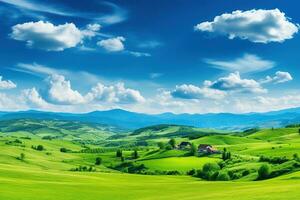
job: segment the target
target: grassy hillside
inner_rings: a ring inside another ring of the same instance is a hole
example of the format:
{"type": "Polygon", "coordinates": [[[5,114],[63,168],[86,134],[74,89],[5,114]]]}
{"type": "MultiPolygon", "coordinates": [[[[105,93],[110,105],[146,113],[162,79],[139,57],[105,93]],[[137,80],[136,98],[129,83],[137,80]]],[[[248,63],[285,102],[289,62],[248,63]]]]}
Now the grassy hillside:
{"type": "Polygon", "coordinates": [[[24,200],[81,199],[85,200],[104,199],[114,200],[125,199],[166,199],[179,198],[185,200],[204,198],[217,199],[229,199],[256,200],[296,199],[300,194],[298,189],[300,185],[300,137],[298,127],[275,129],[269,129],[250,131],[243,133],[233,133],[207,129],[200,129],[192,127],[171,125],[161,125],[148,127],[129,133],[118,133],[112,127],[68,121],[38,120],[23,120],[0,122],[0,192],[0,199],[11,200],[24,200]],[[192,153],[191,148],[180,149],[178,145],[183,141],[189,142],[196,147],[200,144],[211,144],[220,154],[204,154],[192,153]],[[260,180],[259,171],[264,164],[270,168],[266,180],[260,180]],[[209,164],[215,168],[205,175],[205,167],[209,164]],[[222,157],[224,152],[231,155],[227,158],[222,157]],[[170,142],[171,137],[175,141],[174,148],[170,142]],[[100,159],[100,163],[95,162],[100,159]]]}
{"type": "Polygon", "coordinates": [[[0,131],[1,135],[14,136],[32,137],[45,138],[63,139],[70,140],[102,140],[116,133],[121,132],[116,128],[111,126],[98,124],[85,123],[74,121],[45,120],[25,119],[19,119],[15,120],[8,120],[0,121],[0,131]]]}
{"type": "Polygon", "coordinates": [[[297,199],[300,195],[299,186],[300,188],[300,173],[295,173],[275,179],[266,181],[250,182],[210,182],[200,181],[197,179],[188,177],[156,176],[131,175],[115,173],[78,173],[54,171],[37,170],[29,168],[19,167],[12,167],[1,164],[0,167],[1,174],[0,179],[0,199],[11,200],[31,200],[35,199],[44,200],[72,200],[76,199],[93,200],[100,198],[104,200],[122,200],[126,199],[135,200],[146,200],[153,199],[166,200],[178,198],[185,200],[198,200],[199,197],[213,200],[217,200],[221,199],[226,200],[238,199],[249,200],[270,200],[297,199]]]}

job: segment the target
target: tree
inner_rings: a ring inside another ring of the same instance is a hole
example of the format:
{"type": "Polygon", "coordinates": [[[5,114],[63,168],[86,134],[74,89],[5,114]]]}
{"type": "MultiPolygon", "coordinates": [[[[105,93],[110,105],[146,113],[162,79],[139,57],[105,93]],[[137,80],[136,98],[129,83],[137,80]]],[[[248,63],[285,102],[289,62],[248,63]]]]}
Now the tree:
{"type": "Polygon", "coordinates": [[[230,179],[230,177],[227,172],[223,172],[219,173],[216,179],[219,181],[229,181],[230,179]]]}
{"type": "Polygon", "coordinates": [[[300,136],[300,129],[298,129],[298,132],[300,136]]]}
{"type": "Polygon", "coordinates": [[[22,162],[25,158],[25,154],[23,153],[21,153],[19,158],[22,162]]]}
{"type": "Polygon", "coordinates": [[[61,149],[60,147],[60,152],[64,152],[64,153],[68,151],[69,150],[63,147],[61,149]]]}
{"type": "Polygon", "coordinates": [[[176,147],[176,141],[173,137],[172,139],[170,139],[168,143],[170,144],[173,149],[176,147]]]}
{"type": "Polygon", "coordinates": [[[96,157],[95,164],[96,165],[101,165],[102,163],[102,158],[98,157],[96,157]]]}
{"type": "Polygon", "coordinates": [[[38,145],[36,148],[36,150],[41,151],[45,150],[43,149],[45,148],[41,145],[38,145]]]}
{"type": "Polygon", "coordinates": [[[296,152],[294,155],[293,153],[293,159],[297,161],[299,161],[299,156],[296,152]]]}
{"type": "Polygon", "coordinates": [[[160,150],[166,149],[165,148],[165,144],[162,142],[158,142],[158,144],[157,144],[160,150]]]}
{"type": "Polygon", "coordinates": [[[222,153],[222,158],[224,161],[227,160],[231,159],[231,153],[227,151],[227,150],[225,147],[222,153]]]}
{"type": "Polygon", "coordinates": [[[198,155],[197,154],[197,148],[195,144],[193,142],[190,149],[190,154],[194,156],[198,155]]]}
{"type": "Polygon", "coordinates": [[[122,150],[118,149],[116,152],[116,157],[122,157],[123,153],[122,155],[122,150]]]}
{"type": "Polygon", "coordinates": [[[133,159],[137,159],[139,157],[138,152],[139,151],[135,150],[134,151],[132,154],[133,159]]]}
{"type": "Polygon", "coordinates": [[[209,180],[215,180],[218,175],[219,169],[220,171],[220,166],[218,164],[214,163],[207,163],[203,166],[202,170],[201,170],[198,172],[198,176],[204,179],[209,180]]]}
{"type": "Polygon", "coordinates": [[[270,166],[267,164],[263,164],[258,170],[258,179],[262,179],[260,180],[266,179],[268,178],[271,172],[270,166]]]}

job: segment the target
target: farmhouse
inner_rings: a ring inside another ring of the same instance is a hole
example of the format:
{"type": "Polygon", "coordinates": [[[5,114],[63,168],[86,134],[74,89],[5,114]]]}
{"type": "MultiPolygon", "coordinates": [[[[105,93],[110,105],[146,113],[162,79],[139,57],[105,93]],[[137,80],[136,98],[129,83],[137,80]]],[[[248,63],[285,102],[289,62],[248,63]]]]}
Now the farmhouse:
{"type": "Polygon", "coordinates": [[[207,153],[209,154],[220,153],[220,152],[212,147],[212,145],[206,144],[200,144],[198,147],[198,153],[207,153]]]}
{"type": "Polygon", "coordinates": [[[182,142],[178,145],[178,149],[182,149],[180,150],[186,149],[191,147],[191,143],[189,142],[182,142]]]}

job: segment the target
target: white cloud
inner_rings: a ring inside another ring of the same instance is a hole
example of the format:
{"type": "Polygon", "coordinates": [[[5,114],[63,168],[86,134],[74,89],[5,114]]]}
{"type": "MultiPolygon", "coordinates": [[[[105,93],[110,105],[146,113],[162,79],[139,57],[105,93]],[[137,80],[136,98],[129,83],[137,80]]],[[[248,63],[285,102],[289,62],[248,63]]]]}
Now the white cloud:
{"type": "Polygon", "coordinates": [[[273,83],[277,84],[278,83],[282,83],[287,82],[293,80],[293,79],[290,73],[288,72],[277,71],[274,77],[267,76],[266,78],[261,81],[261,83],[273,83]]]}
{"type": "Polygon", "coordinates": [[[26,103],[26,104],[32,108],[49,108],[50,106],[50,104],[44,100],[36,89],[37,88],[32,88],[30,89],[26,89],[22,91],[21,97],[26,103]]]}
{"type": "Polygon", "coordinates": [[[149,76],[151,79],[159,78],[160,77],[164,75],[165,74],[159,73],[150,73],[149,76]]]}
{"type": "Polygon", "coordinates": [[[139,48],[147,48],[152,49],[158,47],[162,45],[162,43],[154,40],[150,40],[152,41],[147,41],[143,42],[138,45],[139,48]]]}
{"type": "Polygon", "coordinates": [[[65,49],[75,47],[79,44],[83,43],[83,39],[87,37],[89,38],[95,36],[97,31],[100,29],[100,25],[95,24],[91,25],[91,24],[87,26],[87,29],[81,30],[76,27],[74,23],[67,23],[60,25],[55,25],[49,22],[39,21],[37,22],[29,22],[21,24],[18,24],[12,27],[12,32],[10,36],[14,39],[20,41],[25,41],[28,47],[41,49],[49,51],[62,51],[65,49]]]}
{"type": "Polygon", "coordinates": [[[13,82],[10,80],[2,80],[2,78],[4,77],[0,76],[0,89],[12,89],[17,87],[17,85],[13,82]]]}
{"type": "Polygon", "coordinates": [[[136,57],[150,57],[151,55],[151,54],[143,52],[129,51],[128,52],[128,53],[136,57]]]}
{"type": "Polygon", "coordinates": [[[139,91],[131,89],[125,87],[124,83],[118,83],[114,85],[108,86],[106,86],[100,83],[99,83],[94,87],[93,87],[89,93],[86,96],[87,101],[103,102],[118,103],[137,103],[144,102],[145,100],[143,96],[141,95],[139,91]]]}
{"type": "Polygon", "coordinates": [[[29,0],[0,0],[2,2],[11,5],[20,10],[22,14],[26,14],[30,16],[30,17],[35,16],[39,18],[45,18],[40,14],[48,14],[64,16],[85,19],[98,22],[98,23],[109,24],[113,24],[121,22],[127,19],[127,11],[115,4],[110,2],[96,2],[95,6],[103,5],[107,7],[111,12],[106,14],[97,12],[87,12],[77,11],[71,8],[66,7],[61,5],[52,4],[48,2],[44,4],[40,2],[29,0]]]}
{"type": "Polygon", "coordinates": [[[206,81],[205,84],[206,86],[217,90],[228,91],[232,91],[246,93],[265,93],[268,91],[262,87],[259,82],[256,81],[252,79],[242,79],[240,76],[239,72],[234,72],[236,73],[231,73],[226,77],[222,77],[215,81],[206,81]]]}
{"type": "Polygon", "coordinates": [[[59,104],[81,104],[85,102],[85,101],[84,97],[76,90],[71,89],[71,85],[70,81],[66,80],[64,76],[55,74],[49,77],[49,83],[47,91],[47,100],[54,103],[59,104]]]}
{"type": "Polygon", "coordinates": [[[219,90],[214,89],[206,87],[201,87],[203,88],[194,85],[190,85],[185,84],[177,86],[176,85],[175,91],[174,89],[171,93],[172,96],[176,98],[189,99],[200,99],[204,98],[217,99],[221,99],[225,97],[226,96],[226,92],[219,90]]]}
{"type": "Polygon", "coordinates": [[[96,36],[98,31],[100,30],[101,26],[101,25],[96,23],[94,24],[89,24],[87,25],[85,30],[82,30],[82,34],[85,36],[90,38],[96,36]]]}
{"type": "Polygon", "coordinates": [[[113,38],[111,38],[102,40],[97,42],[97,45],[104,48],[106,50],[110,52],[114,52],[123,51],[125,48],[123,43],[125,40],[125,38],[121,36],[113,38]]]}
{"type": "Polygon", "coordinates": [[[245,54],[241,57],[233,60],[226,60],[228,61],[221,60],[207,59],[204,61],[212,66],[212,67],[228,71],[233,71],[231,72],[239,71],[240,73],[244,73],[255,72],[264,71],[274,67],[275,63],[271,61],[267,60],[265,60],[255,55],[249,54],[245,54]]]}
{"type": "Polygon", "coordinates": [[[258,43],[281,42],[293,38],[293,35],[298,32],[298,24],[293,24],[288,17],[286,17],[284,12],[282,12],[278,9],[269,10],[259,9],[252,9],[254,10],[242,11],[238,10],[231,13],[226,13],[215,17],[213,21],[209,22],[210,21],[202,22],[195,26],[195,30],[199,31],[208,32],[213,32],[218,34],[225,35],[229,37],[229,39],[239,38],[244,40],[248,40],[252,42],[258,43]]]}

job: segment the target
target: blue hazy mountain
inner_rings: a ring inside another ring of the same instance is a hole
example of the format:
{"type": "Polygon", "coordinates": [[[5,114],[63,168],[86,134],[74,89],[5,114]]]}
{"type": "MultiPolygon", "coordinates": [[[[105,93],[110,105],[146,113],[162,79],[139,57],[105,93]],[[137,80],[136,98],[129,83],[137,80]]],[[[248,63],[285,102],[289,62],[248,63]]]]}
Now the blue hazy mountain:
{"type": "Polygon", "coordinates": [[[261,113],[234,114],[230,113],[219,113],[197,114],[175,114],[171,113],[153,114],[149,114],[130,112],[125,110],[117,109],[102,111],[96,111],[82,114],[64,113],[48,112],[32,110],[15,112],[0,112],[0,120],[15,119],[27,118],[32,119],[70,120],[106,124],[128,129],[135,129],[147,126],[159,124],[169,124],[186,125],[205,128],[230,129],[244,129],[256,127],[277,127],[284,126],[288,124],[300,123],[300,108],[293,108],[284,110],[261,113]]]}

